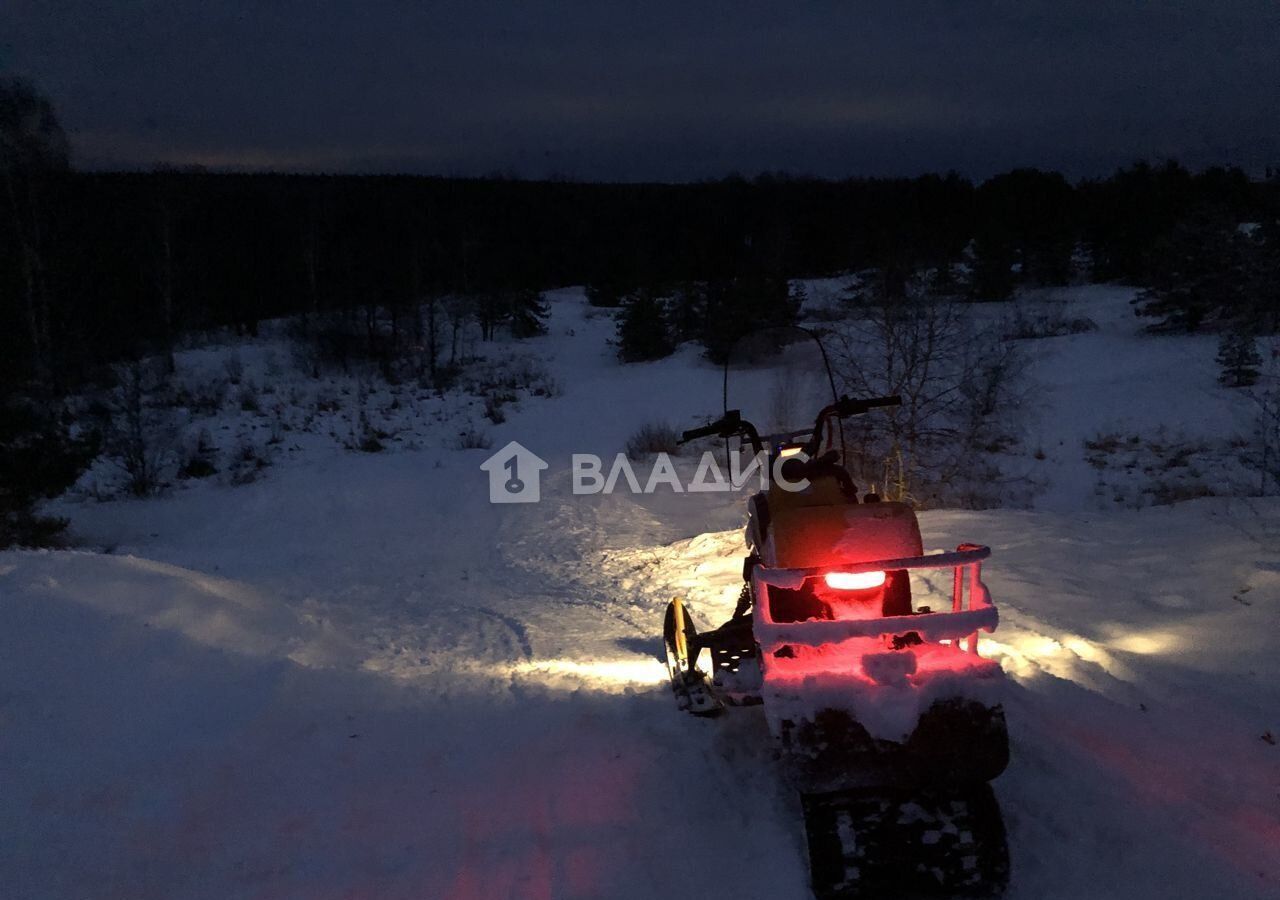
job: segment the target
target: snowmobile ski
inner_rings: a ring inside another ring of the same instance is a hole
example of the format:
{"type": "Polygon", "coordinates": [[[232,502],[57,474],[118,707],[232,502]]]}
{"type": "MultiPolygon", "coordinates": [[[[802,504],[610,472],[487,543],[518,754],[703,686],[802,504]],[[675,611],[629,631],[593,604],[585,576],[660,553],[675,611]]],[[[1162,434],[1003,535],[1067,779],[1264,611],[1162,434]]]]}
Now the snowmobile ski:
{"type": "Polygon", "coordinates": [[[672,680],[673,691],[676,696],[678,709],[698,716],[714,716],[724,711],[725,703],[708,683],[700,671],[672,680]]]}
{"type": "Polygon", "coordinates": [[[679,598],[674,598],[668,606],[664,621],[664,640],[668,672],[679,709],[700,716],[712,716],[724,711],[725,704],[696,664],[701,647],[696,629],[688,612],[679,598]]]}

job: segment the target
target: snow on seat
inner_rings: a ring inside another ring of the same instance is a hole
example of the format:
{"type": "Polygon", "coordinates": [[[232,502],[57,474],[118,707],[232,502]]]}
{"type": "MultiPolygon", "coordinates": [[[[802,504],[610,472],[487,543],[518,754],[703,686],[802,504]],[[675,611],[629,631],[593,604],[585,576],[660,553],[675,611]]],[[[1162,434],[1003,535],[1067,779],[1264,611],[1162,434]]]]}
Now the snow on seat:
{"type": "Polygon", "coordinates": [[[871,560],[916,557],[923,553],[922,539],[914,512],[906,504],[891,502],[828,505],[778,504],[771,491],[770,502],[773,521],[766,547],[768,562],[777,568],[801,568],[871,560]]]}

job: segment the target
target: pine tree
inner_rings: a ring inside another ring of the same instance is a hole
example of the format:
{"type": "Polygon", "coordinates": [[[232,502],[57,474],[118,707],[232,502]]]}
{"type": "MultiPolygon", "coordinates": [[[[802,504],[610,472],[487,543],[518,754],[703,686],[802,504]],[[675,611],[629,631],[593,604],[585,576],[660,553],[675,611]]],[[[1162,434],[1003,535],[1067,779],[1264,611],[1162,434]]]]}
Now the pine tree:
{"type": "Polygon", "coordinates": [[[616,308],[623,305],[625,291],[621,284],[615,279],[597,279],[588,284],[584,290],[589,303],[593,306],[604,308],[616,308]]]}
{"type": "Polygon", "coordinates": [[[700,282],[684,282],[676,286],[672,298],[668,301],[667,316],[676,340],[680,341],[700,339],[705,328],[707,300],[705,284],[700,282]]]}
{"type": "Polygon", "coordinates": [[[1248,319],[1253,330],[1260,334],[1274,334],[1280,331],[1280,220],[1268,219],[1259,224],[1246,238],[1248,251],[1247,294],[1248,319]]]}
{"type": "Polygon", "coordinates": [[[1154,328],[1161,330],[1192,332],[1212,323],[1235,319],[1245,314],[1248,306],[1247,293],[1252,244],[1231,218],[1219,214],[1201,213],[1179,224],[1169,237],[1160,242],[1153,254],[1153,276],[1151,284],[1135,301],[1137,315],[1161,319],[1154,328]]]}
{"type": "Polygon", "coordinates": [[[963,292],[964,287],[959,278],[956,267],[953,261],[943,258],[931,271],[927,279],[927,290],[930,295],[941,297],[955,297],[963,292]]]}
{"type": "Polygon", "coordinates": [[[546,320],[549,314],[549,308],[541,293],[535,290],[530,289],[513,292],[510,298],[510,326],[512,335],[518,338],[531,337],[547,333],[546,320]]]}
{"type": "Polygon", "coordinates": [[[546,333],[545,321],[549,313],[549,309],[541,293],[533,289],[509,289],[495,288],[478,294],[472,301],[473,313],[481,329],[481,338],[486,341],[494,340],[499,327],[505,324],[513,337],[521,338],[530,337],[546,333]]]}
{"type": "Polygon", "coordinates": [[[791,288],[786,278],[770,275],[745,275],[722,281],[709,281],[705,287],[704,329],[700,339],[705,348],[708,359],[718,364],[723,363],[739,338],[755,330],[793,325],[798,320],[804,292],[791,288]]]}
{"type": "Polygon", "coordinates": [[[53,543],[66,525],[66,521],[38,515],[35,508],[39,501],[59,495],[76,480],[97,452],[97,436],[73,439],[55,411],[27,399],[12,395],[0,405],[0,548],[12,545],[41,546],[53,543]]]}
{"type": "Polygon", "coordinates": [[[1221,369],[1219,380],[1223,385],[1230,387],[1246,387],[1254,385],[1258,380],[1262,360],[1257,350],[1254,336],[1241,328],[1236,328],[1224,334],[1220,341],[1217,357],[1217,362],[1221,369]]]}
{"type": "Polygon", "coordinates": [[[675,346],[669,326],[665,304],[652,290],[642,288],[631,293],[624,301],[618,320],[618,334],[619,356],[623,362],[632,362],[660,359],[671,354],[675,346]]]}
{"type": "Polygon", "coordinates": [[[1008,299],[1013,294],[1014,282],[1013,266],[1015,261],[1015,250],[1007,235],[997,230],[991,230],[975,239],[973,246],[974,257],[971,284],[971,295],[974,300],[985,301],[995,301],[1008,299]]]}
{"type": "Polygon", "coordinates": [[[976,197],[976,208],[979,255],[991,257],[991,266],[984,276],[989,279],[976,299],[1002,299],[1008,296],[1013,284],[1048,285],[1065,284],[1070,276],[1072,251],[1076,239],[1074,190],[1062,174],[1031,169],[1016,169],[992,178],[979,187],[976,197]],[[1004,268],[1005,257],[1009,264],[1020,263],[1016,278],[1008,278],[1014,273],[1004,268]]]}

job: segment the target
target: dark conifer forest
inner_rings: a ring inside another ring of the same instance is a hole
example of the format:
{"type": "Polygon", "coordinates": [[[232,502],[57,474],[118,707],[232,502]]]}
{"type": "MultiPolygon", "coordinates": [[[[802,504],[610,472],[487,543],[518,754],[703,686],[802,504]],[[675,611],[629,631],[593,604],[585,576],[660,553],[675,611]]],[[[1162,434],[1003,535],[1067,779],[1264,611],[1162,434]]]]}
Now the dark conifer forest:
{"type": "Polygon", "coordinates": [[[2,505],[26,513],[38,498],[58,494],[100,448],[94,430],[79,427],[77,441],[59,421],[63,398],[96,386],[120,388],[119,364],[147,358],[170,361],[185,339],[220,329],[252,337],[262,321],[285,317],[328,363],[374,362],[387,378],[408,353],[415,377],[442,388],[457,373],[459,333],[471,325],[484,343],[502,329],[516,337],[540,333],[546,313],[542,290],[583,283],[592,305],[619,308],[618,353],[623,362],[659,358],[683,341],[695,341],[718,363],[739,335],[752,328],[794,322],[802,303],[788,280],[856,271],[870,272],[875,304],[893,303],[911,293],[977,302],[1010,300],[1022,288],[1109,280],[1143,287],[1133,307],[1156,330],[1209,330],[1250,337],[1278,329],[1280,182],[1221,167],[1193,173],[1175,161],[1134,163],[1104,178],[1071,182],[1058,173],[1021,168],[978,182],[953,172],[908,178],[823,180],[777,172],[692,183],[584,183],[492,178],[219,172],[158,166],[147,172],[79,171],[52,104],[27,80],[9,79],[0,84],[4,188],[0,203],[0,443],[13,490],[2,505]]]}
{"type": "MultiPolygon", "coordinates": [[[[976,299],[1004,299],[1020,284],[1062,284],[1073,278],[1122,281],[1171,290],[1169,256],[1213,242],[1235,245],[1237,223],[1275,220],[1278,186],[1226,168],[1193,173],[1174,162],[1136,163],[1107,178],[1070,183],[1059,174],[1024,168],[978,183],[951,172],[899,179],[822,180],[776,173],[689,184],[617,184],[432,177],[222,173],[162,168],[146,172],[87,172],[73,168],[53,110],[30,85],[5,84],[5,190],[0,229],[0,376],[8,386],[37,378],[61,389],[91,377],[103,363],[167,349],[184,332],[225,326],[249,333],[264,318],[374,308],[396,315],[435,295],[481,296],[584,283],[615,299],[634,289],[757,277],[792,278],[876,267],[891,284],[919,270],[950,267],[971,246],[975,256],[969,293],[976,299]],[[1087,270],[1072,264],[1077,247],[1088,251],[1087,270]],[[34,108],[42,109],[43,125],[32,125],[34,108]]],[[[1208,294],[1183,313],[1176,299],[1155,300],[1152,310],[1179,327],[1199,327],[1219,298],[1208,294]]],[[[1207,266],[1243,265],[1238,253],[1207,260],[1207,266]]]]}

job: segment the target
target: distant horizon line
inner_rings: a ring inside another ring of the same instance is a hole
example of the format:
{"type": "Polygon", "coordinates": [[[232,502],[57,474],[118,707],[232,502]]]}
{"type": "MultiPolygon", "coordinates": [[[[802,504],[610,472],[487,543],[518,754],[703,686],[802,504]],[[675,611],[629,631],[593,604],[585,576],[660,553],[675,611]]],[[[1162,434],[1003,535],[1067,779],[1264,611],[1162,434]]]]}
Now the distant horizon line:
{"type": "Polygon", "coordinates": [[[1059,175],[1070,185],[1109,179],[1120,173],[1144,166],[1155,171],[1174,166],[1194,175],[1202,175],[1211,171],[1239,172],[1254,184],[1280,180],[1280,163],[1262,166],[1258,172],[1233,163],[1214,163],[1193,167],[1172,156],[1159,159],[1137,157],[1125,164],[1118,165],[1105,174],[1069,176],[1062,169],[1027,165],[1014,166],[983,177],[970,175],[956,168],[924,170],[911,174],[877,174],[821,175],[778,169],[761,170],[750,174],[731,169],[724,174],[680,179],[643,178],[597,178],[557,173],[531,175],[512,170],[495,169],[481,174],[447,173],[409,170],[277,168],[248,165],[155,162],[148,164],[130,164],[95,160],[85,164],[76,164],[73,157],[71,171],[80,174],[127,175],[169,174],[335,178],[416,178],[441,181],[470,181],[613,186],[656,186],[671,187],[739,183],[751,184],[771,180],[784,182],[838,184],[857,182],[913,181],[933,177],[941,179],[955,178],[977,185],[1014,172],[1037,172],[1049,175],[1059,175]]]}

